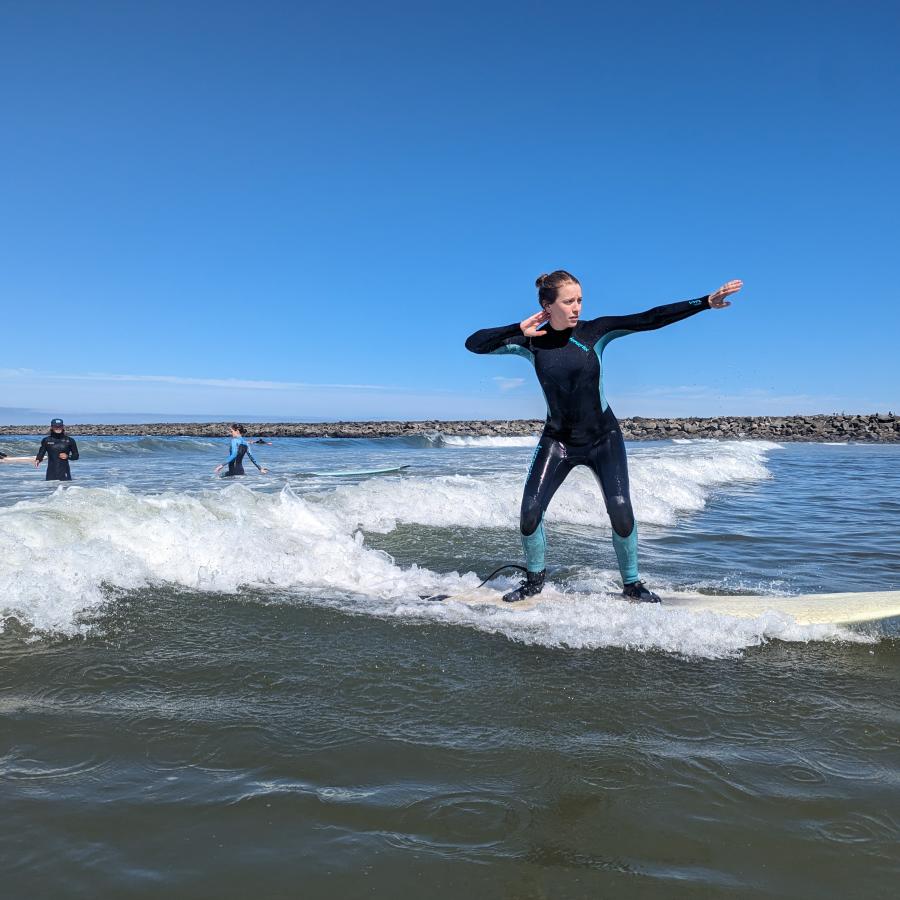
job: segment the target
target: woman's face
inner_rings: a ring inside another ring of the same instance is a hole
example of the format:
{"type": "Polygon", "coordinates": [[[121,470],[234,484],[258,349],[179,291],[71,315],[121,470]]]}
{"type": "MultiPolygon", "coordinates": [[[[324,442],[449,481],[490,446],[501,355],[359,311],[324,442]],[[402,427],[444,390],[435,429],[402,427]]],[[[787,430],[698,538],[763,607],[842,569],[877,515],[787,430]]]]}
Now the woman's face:
{"type": "Polygon", "coordinates": [[[550,317],[550,326],[556,330],[562,330],[575,327],[579,319],[582,303],[582,290],[579,284],[572,282],[566,282],[557,289],[556,301],[544,308],[550,317]]]}
{"type": "Polygon", "coordinates": [[[231,429],[230,431],[232,439],[233,438],[239,438],[241,437],[241,433],[236,429],[231,429]]]}

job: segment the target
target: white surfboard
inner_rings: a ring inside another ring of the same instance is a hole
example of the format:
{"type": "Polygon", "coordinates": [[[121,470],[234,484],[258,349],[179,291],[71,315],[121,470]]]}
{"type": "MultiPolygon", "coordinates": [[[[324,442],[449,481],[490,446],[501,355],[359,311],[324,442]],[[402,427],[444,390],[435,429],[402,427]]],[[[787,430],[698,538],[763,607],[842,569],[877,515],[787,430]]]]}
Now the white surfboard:
{"type": "Polygon", "coordinates": [[[783,597],[751,596],[713,596],[697,594],[674,594],[662,597],[665,607],[673,607],[707,611],[744,618],[755,618],[770,611],[790,616],[799,624],[854,624],[881,621],[900,616],[900,591],[860,592],[816,594],[783,597]]]}
{"type": "Polygon", "coordinates": [[[409,467],[409,464],[405,464],[391,467],[370,469],[338,471],[317,471],[297,474],[308,476],[327,477],[340,477],[363,476],[376,475],[392,473],[401,471],[409,467]]]}
{"type": "MultiPolygon", "coordinates": [[[[662,604],[646,604],[647,608],[678,609],[706,611],[729,616],[754,619],[770,611],[789,616],[799,624],[855,624],[877,622],[900,616],[900,591],[858,592],[792,596],[788,597],[703,595],[696,593],[662,593],[662,604]]],[[[539,595],[514,603],[507,603],[502,600],[502,592],[487,588],[481,588],[447,597],[444,602],[459,602],[474,606],[489,605],[512,610],[531,610],[537,607],[570,601],[579,595],[563,594],[547,588],[539,595]]],[[[612,598],[627,602],[619,595],[608,595],[612,598]]]]}

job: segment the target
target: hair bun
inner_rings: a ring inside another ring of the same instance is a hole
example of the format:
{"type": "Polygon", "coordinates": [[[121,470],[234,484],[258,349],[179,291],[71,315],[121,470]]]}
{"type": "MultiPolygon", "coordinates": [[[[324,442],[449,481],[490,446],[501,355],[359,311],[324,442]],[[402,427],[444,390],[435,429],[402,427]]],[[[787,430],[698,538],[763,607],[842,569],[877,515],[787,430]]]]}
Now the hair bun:
{"type": "Polygon", "coordinates": [[[539,275],[535,281],[535,287],[539,288],[543,287],[544,281],[548,278],[550,273],[544,273],[539,275]]]}

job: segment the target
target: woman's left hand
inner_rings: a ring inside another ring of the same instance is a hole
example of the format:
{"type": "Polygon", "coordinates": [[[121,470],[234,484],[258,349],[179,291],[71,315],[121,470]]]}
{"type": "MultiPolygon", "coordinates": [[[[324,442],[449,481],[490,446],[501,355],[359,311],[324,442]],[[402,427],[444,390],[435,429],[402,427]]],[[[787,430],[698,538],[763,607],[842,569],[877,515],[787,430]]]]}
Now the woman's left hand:
{"type": "Polygon", "coordinates": [[[718,309],[726,308],[731,305],[731,301],[726,299],[729,295],[737,292],[742,288],[743,284],[742,280],[738,279],[727,282],[714,292],[709,295],[709,303],[711,308],[718,309]]]}

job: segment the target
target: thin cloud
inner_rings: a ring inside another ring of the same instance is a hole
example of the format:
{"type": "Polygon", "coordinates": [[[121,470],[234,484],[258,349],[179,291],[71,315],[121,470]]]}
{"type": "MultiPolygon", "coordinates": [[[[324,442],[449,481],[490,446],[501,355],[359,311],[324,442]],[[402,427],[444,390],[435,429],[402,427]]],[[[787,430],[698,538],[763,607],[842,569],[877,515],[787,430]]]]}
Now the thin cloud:
{"type": "Polygon", "coordinates": [[[506,392],[517,388],[525,383],[525,378],[512,378],[500,376],[494,376],[493,380],[497,385],[500,391],[506,392]]]}
{"type": "MultiPolygon", "coordinates": [[[[101,411],[113,409],[128,413],[149,409],[167,415],[203,409],[204,413],[228,415],[243,410],[256,416],[320,419],[359,418],[417,419],[422,418],[540,418],[546,412],[540,391],[527,378],[493,377],[494,391],[486,392],[373,384],[347,384],[182,376],[167,374],[127,373],[50,373],[24,368],[0,368],[0,382],[6,402],[31,409],[60,408],[101,411]]],[[[900,400],[884,396],[792,393],[768,389],[724,390],[716,386],[675,384],[609,391],[609,402],[620,417],[636,416],[788,415],[852,411],[867,412],[900,408],[900,400]]]]}
{"type": "Polygon", "coordinates": [[[27,369],[0,369],[0,378],[36,378],[64,382],[102,382],[155,383],[159,384],[209,387],[231,389],[245,389],[265,391],[318,390],[323,389],[384,391],[397,389],[386,385],[370,384],[315,383],[225,378],[204,378],[159,374],[84,373],[78,374],[40,373],[27,369]]]}

